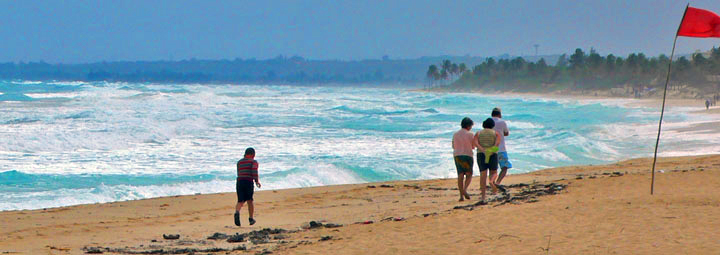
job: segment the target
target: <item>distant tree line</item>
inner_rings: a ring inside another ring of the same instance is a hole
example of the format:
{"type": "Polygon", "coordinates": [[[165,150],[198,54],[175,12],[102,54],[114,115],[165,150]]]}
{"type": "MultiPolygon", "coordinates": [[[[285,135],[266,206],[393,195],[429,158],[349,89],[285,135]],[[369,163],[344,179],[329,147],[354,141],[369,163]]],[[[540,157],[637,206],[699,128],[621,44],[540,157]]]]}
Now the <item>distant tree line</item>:
{"type": "MultiPolygon", "coordinates": [[[[442,60],[445,57],[425,57],[414,59],[392,59],[386,58],[355,61],[329,60],[310,60],[297,56],[289,57],[279,56],[275,58],[263,60],[249,59],[217,60],[145,61],[133,61],[103,62],[83,64],[52,64],[41,62],[19,63],[0,63],[0,80],[12,80],[105,81],[175,83],[231,83],[254,84],[316,84],[320,83],[367,84],[389,83],[416,84],[423,83],[424,76],[421,70],[429,64],[442,60]]],[[[446,57],[453,60],[479,64],[484,58],[476,57],[446,57]]]]}
{"type": "MultiPolygon", "coordinates": [[[[568,56],[564,54],[559,57],[554,65],[550,65],[542,58],[535,62],[526,61],[523,57],[496,60],[490,57],[470,70],[454,73],[456,64],[443,61],[440,68],[430,64],[425,75],[431,86],[446,89],[481,89],[534,91],[560,89],[582,90],[587,89],[608,89],[616,87],[656,87],[664,84],[670,59],[665,55],[654,57],[648,57],[642,53],[633,53],[624,58],[611,54],[603,56],[592,49],[587,53],[578,47],[572,55],[568,56]],[[457,75],[458,79],[452,79],[447,73],[457,75]]],[[[720,49],[715,47],[706,53],[695,53],[688,57],[682,56],[673,61],[671,79],[674,86],[685,85],[703,90],[711,91],[718,88],[720,80],[720,49]]]]}

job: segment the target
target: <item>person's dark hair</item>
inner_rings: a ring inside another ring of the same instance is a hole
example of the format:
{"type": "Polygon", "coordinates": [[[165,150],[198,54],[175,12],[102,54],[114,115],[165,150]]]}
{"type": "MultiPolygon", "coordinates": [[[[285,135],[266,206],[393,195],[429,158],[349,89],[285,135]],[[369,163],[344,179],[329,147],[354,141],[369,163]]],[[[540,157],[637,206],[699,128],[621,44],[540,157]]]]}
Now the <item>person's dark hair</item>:
{"type": "Polygon", "coordinates": [[[254,148],[250,147],[245,150],[245,155],[255,155],[255,151],[254,148]]]}
{"type": "Polygon", "coordinates": [[[493,119],[492,118],[488,118],[482,123],[482,127],[486,129],[490,129],[494,128],[495,124],[493,119]]]}
{"type": "Polygon", "coordinates": [[[468,117],[466,117],[462,119],[461,123],[461,127],[465,129],[466,129],[472,126],[475,123],[468,117]]]}
{"type": "Polygon", "coordinates": [[[491,111],[491,116],[493,117],[497,117],[501,116],[501,114],[500,110],[496,109],[493,109],[492,113],[491,111]]]}

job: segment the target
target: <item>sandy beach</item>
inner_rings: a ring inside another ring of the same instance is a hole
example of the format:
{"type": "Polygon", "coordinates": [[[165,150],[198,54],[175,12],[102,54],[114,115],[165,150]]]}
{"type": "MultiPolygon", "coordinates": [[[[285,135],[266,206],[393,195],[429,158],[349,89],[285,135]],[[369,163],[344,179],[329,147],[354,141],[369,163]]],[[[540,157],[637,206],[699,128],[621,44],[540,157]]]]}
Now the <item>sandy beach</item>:
{"type": "Polygon", "coordinates": [[[247,213],[243,211],[243,227],[235,227],[232,222],[235,193],[183,196],[37,210],[0,212],[0,254],[81,254],[88,252],[111,254],[237,254],[272,252],[280,254],[454,254],[474,252],[484,254],[546,254],[548,249],[550,254],[717,254],[720,250],[720,175],[720,155],[660,158],[657,167],[655,194],[649,195],[651,159],[635,159],[607,165],[554,168],[526,174],[509,176],[504,183],[509,186],[509,193],[490,196],[488,205],[480,204],[477,178],[471,187],[471,201],[458,202],[454,179],[391,182],[265,191],[256,192],[257,225],[247,226],[247,213]],[[221,235],[215,241],[207,238],[216,233],[231,235],[239,233],[244,242],[230,243],[221,235]],[[165,240],[162,234],[180,234],[178,240],[165,240]]]}

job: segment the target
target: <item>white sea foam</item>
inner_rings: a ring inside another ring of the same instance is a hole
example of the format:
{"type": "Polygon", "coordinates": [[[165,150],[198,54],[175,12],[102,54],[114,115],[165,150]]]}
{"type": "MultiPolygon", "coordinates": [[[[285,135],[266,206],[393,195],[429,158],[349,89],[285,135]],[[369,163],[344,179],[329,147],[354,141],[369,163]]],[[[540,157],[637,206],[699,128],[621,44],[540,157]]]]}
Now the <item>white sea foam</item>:
{"type": "Polygon", "coordinates": [[[24,94],[32,98],[40,99],[49,98],[72,98],[76,97],[80,95],[80,93],[70,92],[60,92],[56,93],[30,93],[24,94]]]}
{"type": "Polygon", "coordinates": [[[206,194],[209,193],[230,192],[234,191],[235,185],[234,181],[223,181],[218,180],[206,182],[142,186],[116,185],[112,186],[102,184],[94,188],[72,189],[62,189],[50,191],[34,192],[12,193],[0,195],[0,207],[4,210],[13,210],[46,208],[82,204],[114,202],[166,196],[195,194],[200,193],[206,194]]]}
{"type": "MultiPolygon", "coordinates": [[[[47,82],[47,84],[57,85],[61,85],[74,86],[84,85],[88,84],[88,82],[82,81],[55,81],[51,82],[47,82]]],[[[42,83],[37,83],[40,84],[42,83]]]]}
{"type": "Polygon", "coordinates": [[[544,126],[541,124],[528,122],[516,121],[509,121],[508,123],[507,121],[508,128],[528,129],[542,129],[544,126]]]}
{"type": "Polygon", "coordinates": [[[12,83],[16,84],[27,85],[41,84],[44,82],[40,81],[13,81],[12,83]]]}
{"type": "MultiPolygon", "coordinates": [[[[507,138],[508,152],[514,166],[510,173],[518,173],[556,166],[605,163],[627,158],[649,156],[656,132],[657,109],[623,107],[614,103],[565,101],[539,98],[527,99],[469,94],[438,94],[379,89],[273,86],[203,85],[162,85],[123,83],[79,83],[57,84],[44,92],[40,83],[33,84],[30,96],[37,99],[60,97],[73,98],[66,101],[39,100],[34,102],[16,102],[0,110],[0,172],[14,170],[30,175],[128,175],[127,181],[111,185],[101,185],[90,189],[68,183],[53,191],[33,192],[0,181],[0,210],[21,209],[134,199],[173,195],[233,191],[234,164],[248,146],[256,147],[264,188],[271,189],[405,179],[451,178],[456,176],[450,140],[462,117],[469,116],[476,120],[476,131],[493,106],[502,106],[511,132],[507,138]],[[186,181],[179,183],[169,176],[191,176],[205,174],[215,176],[213,181],[186,181]],[[69,91],[61,85],[80,86],[69,91]],[[132,176],[151,176],[138,181],[132,176]],[[154,180],[147,186],[147,178],[154,180]]],[[[688,131],[682,129],[712,121],[709,117],[687,113],[690,109],[676,109],[666,112],[661,155],[689,155],[717,152],[720,135],[706,130],[688,131]]]]}

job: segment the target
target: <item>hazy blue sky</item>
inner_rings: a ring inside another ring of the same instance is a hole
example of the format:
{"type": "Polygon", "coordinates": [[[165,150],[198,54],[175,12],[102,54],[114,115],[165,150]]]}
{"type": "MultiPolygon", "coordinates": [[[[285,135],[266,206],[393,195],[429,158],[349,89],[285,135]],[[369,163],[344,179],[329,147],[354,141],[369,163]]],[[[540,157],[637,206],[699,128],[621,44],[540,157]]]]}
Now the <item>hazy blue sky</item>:
{"type": "MultiPolygon", "coordinates": [[[[312,59],[355,59],[378,58],[386,54],[393,58],[413,58],[423,56],[453,55],[492,56],[507,53],[513,55],[534,55],[533,44],[539,44],[539,54],[567,53],[578,47],[589,49],[594,46],[601,54],[613,53],[622,55],[640,51],[652,56],[670,52],[673,38],[686,3],[682,1],[620,0],[568,1],[420,1],[364,0],[342,1],[160,1],[0,1],[0,61],[40,61],[69,63],[124,60],[177,60],[193,58],[203,59],[270,58],[280,55],[298,55],[312,59]]],[[[720,45],[720,39],[682,39],[678,39],[678,53],[688,53],[720,45]]],[[[720,2],[710,0],[692,1],[692,6],[720,12],[720,2]]]]}

